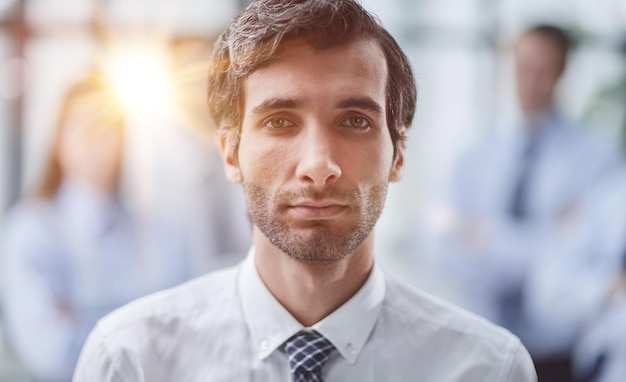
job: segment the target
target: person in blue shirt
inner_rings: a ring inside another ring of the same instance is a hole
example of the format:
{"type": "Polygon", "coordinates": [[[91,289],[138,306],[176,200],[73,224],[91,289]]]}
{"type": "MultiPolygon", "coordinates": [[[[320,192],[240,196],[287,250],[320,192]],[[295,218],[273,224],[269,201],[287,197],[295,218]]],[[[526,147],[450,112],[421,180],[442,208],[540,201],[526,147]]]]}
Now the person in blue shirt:
{"type": "MultiPolygon", "coordinates": [[[[569,34],[555,26],[537,25],[523,32],[514,44],[515,75],[520,114],[519,120],[498,123],[492,134],[479,142],[464,155],[453,173],[449,198],[442,205],[450,222],[437,236],[437,250],[433,252],[435,268],[444,284],[452,290],[449,294],[463,306],[507,328],[520,337],[536,363],[540,380],[568,381],[570,370],[569,354],[577,327],[569,327],[563,322],[558,332],[545,333],[543,322],[527,314],[524,307],[543,295],[547,290],[527,287],[529,277],[553,245],[554,238],[566,236],[571,227],[583,221],[585,215],[584,200],[598,182],[613,171],[619,162],[617,150],[599,137],[566,118],[556,107],[557,86],[565,70],[570,42],[569,34]]],[[[559,277],[559,270],[555,269],[551,279],[559,277]]]]}

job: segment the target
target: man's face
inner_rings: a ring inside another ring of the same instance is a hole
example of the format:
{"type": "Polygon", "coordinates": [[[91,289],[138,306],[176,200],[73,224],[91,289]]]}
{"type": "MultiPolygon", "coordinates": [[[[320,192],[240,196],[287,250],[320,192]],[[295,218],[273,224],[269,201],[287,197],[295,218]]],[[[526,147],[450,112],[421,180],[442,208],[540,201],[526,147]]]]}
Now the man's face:
{"type": "Polygon", "coordinates": [[[562,49],[553,41],[537,33],[530,33],[523,36],[515,47],[516,75],[517,87],[520,104],[523,112],[528,116],[533,116],[551,105],[555,88],[562,73],[564,59],[562,49]]]}
{"type": "Polygon", "coordinates": [[[387,69],[382,51],[374,41],[362,40],[318,51],[302,41],[287,42],[271,63],[253,72],[244,82],[243,113],[238,159],[234,157],[225,139],[222,144],[227,173],[231,180],[243,184],[249,211],[254,224],[275,246],[293,257],[307,261],[337,261],[350,254],[371,232],[382,211],[389,181],[399,180],[404,157],[401,151],[393,159],[393,146],[386,121],[385,96],[387,69]]]}

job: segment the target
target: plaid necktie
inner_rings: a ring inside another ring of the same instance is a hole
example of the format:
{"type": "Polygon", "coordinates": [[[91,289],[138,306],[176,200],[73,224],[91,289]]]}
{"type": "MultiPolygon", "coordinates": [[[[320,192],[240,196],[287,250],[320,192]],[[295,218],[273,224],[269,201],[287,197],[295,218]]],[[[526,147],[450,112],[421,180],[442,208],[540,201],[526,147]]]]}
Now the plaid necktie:
{"type": "Polygon", "coordinates": [[[326,338],[316,332],[301,331],[286,341],[285,346],[285,350],[288,356],[293,380],[293,382],[323,382],[322,373],[322,369],[334,347],[326,338]]]}

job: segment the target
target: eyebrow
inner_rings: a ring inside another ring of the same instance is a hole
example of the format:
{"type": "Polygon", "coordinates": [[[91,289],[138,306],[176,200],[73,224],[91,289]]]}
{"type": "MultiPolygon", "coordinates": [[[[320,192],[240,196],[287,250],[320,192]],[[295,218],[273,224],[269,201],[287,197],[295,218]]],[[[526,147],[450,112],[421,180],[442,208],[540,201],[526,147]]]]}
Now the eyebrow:
{"type": "Polygon", "coordinates": [[[336,105],[337,108],[358,108],[378,114],[383,114],[383,107],[369,97],[352,97],[344,100],[339,101],[336,105]]]}
{"type": "Polygon", "coordinates": [[[292,109],[300,107],[302,104],[301,102],[295,99],[270,98],[266,100],[252,109],[253,114],[261,114],[281,109],[292,109]]]}
{"type": "MultiPolygon", "coordinates": [[[[282,109],[295,109],[300,107],[304,104],[300,100],[289,98],[271,98],[264,101],[260,104],[254,107],[251,111],[255,114],[262,114],[282,109]]],[[[369,97],[351,97],[335,103],[336,108],[344,109],[351,108],[358,108],[378,114],[383,114],[383,107],[369,97]]]]}

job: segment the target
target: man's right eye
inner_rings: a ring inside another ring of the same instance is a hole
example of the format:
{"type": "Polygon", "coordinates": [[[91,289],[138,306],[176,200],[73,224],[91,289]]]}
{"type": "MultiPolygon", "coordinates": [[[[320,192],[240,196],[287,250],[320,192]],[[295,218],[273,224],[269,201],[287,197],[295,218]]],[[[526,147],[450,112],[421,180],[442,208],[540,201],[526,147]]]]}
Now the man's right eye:
{"type": "Polygon", "coordinates": [[[264,126],[269,128],[276,129],[291,127],[295,126],[295,124],[289,120],[284,118],[272,118],[265,122],[264,126]]]}

